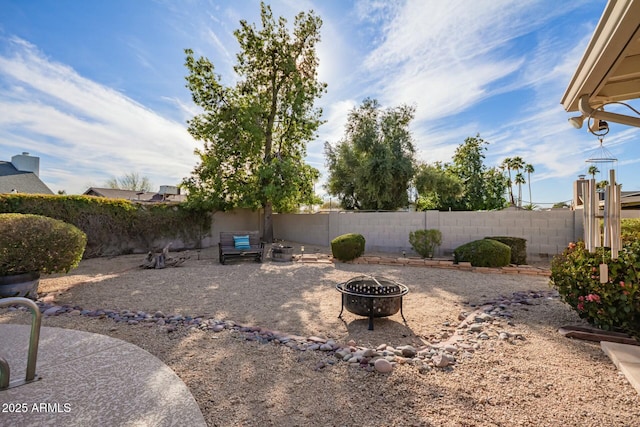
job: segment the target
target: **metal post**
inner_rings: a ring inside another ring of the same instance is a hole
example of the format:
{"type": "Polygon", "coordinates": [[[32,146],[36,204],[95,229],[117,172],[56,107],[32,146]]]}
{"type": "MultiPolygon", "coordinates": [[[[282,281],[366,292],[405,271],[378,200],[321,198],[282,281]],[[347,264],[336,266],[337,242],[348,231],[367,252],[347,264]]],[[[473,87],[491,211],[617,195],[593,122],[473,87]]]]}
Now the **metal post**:
{"type": "Polygon", "coordinates": [[[6,389],[9,387],[10,373],[10,369],[8,363],[5,359],[1,358],[0,359],[0,390],[6,389]]]}
{"type": "MultiPolygon", "coordinates": [[[[14,385],[21,385],[33,381],[37,379],[35,374],[39,341],[41,322],[41,315],[40,310],[36,303],[30,299],[19,297],[12,297],[10,298],[5,298],[0,300],[0,308],[7,307],[13,305],[20,305],[25,306],[30,309],[32,316],[31,332],[29,342],[28,358],[27,362],[26,375],[24,382],[21,381],[14,385]]],[[[9,382],[9,376],[8,363],[7,365],[7,376],[6,381],[9,382]]],[[[0,390],[7,388],[0,384],[0,390]]],[[[3,375],[2,382],[5,381],[4,376],[3,375]]],[[[5,364],[7,362],[3,360],[5,364]]]]}

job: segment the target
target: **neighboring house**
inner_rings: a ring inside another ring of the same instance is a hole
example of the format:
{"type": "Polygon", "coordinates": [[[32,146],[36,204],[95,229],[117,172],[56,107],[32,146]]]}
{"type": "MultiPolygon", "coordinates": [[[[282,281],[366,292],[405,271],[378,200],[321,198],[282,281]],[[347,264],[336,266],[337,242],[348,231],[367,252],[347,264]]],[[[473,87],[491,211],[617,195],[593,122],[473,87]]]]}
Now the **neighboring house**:
{"type": "Polygon", "coordinates": [[[28,152],[23,152],[22,154],[13,156],[11,161],[0,161],[0,194],[15,193],[40,194],[55,194],[39,179],[39,157],[34,156],[30,156],[28,152]]]}
{"type": "MultiPolygon", "coordinates": [[[[621,207],[622,210],[640,210],[640,191],[621,191],[620,197],[621,207]]],[[[574,181],[574,190],[573,209],[582,209],[584,202],[584,196],[581,192],[581,187],[579,184],[581,179],[574,181]]],[[[604,194],[600,194],[599,206],[601,210],[604,209],[604,194]]]]}
{"type": "Polygon", "coordinates": [[[163,185],[158,192],[143,192],[132,190],[127,190],[107,188],[103,188],[91,187],[82,194],[85,195],[115,199],[123,199],[138,202],[147,203],[170,202],[182,202],[186,200],[186,195],[180,194],[179,187],[173,186],[163,185]]]}
{"type": "Polygon", "coordinates": [[[621,191],[621,210],[640,210],[640,191],[621,191]]]}

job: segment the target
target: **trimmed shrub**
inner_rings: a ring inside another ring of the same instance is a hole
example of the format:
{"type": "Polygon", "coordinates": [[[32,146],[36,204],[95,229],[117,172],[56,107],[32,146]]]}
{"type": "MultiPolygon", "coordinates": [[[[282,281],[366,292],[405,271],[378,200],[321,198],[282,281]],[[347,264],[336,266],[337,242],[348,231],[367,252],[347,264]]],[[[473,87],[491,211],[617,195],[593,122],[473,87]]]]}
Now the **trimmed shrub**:
{"type": "Polygon", "coordinates": [[[498,241],[507,245],[511,248],[511,255],[510,264],[523,265],[527,264],[526,251],[526,239],[522,238],[505,236],[498,236],[496,237],[486,237],[486,239],[498,241]]]}
{"type": "Polygon", "coordinates": [[[423,229],[410,232],[409,241],[414,251],[421,255],[424,258],[433,258],[436,247],[440,246],[442,239],[442,235],[440,231],[436,229],[423,229]]]}
{"type": "Polygon", "coordinates": [[[460,246],[454,250],[454,258],[456,263],[463,262],[470,262],[472,266],[485,267],[501,267],[510,264],[511,250],[509,246],[497,241],[489,239],[480,239],[460,246]]]}
{"type": "Polygon", "coordinates": [[[640,240],[640,218],[627,218],[625,219],[621,219],[621,238],[623,243],[631,243],[640,240]]]}
{"type": "Polygon", "coordinates": [[[571,243],[563,253],[554,257],[551,264],[551,276],[550,285],[557,289],[563,301],[570,305],[581,317],[591,324],[605,330],[620,330],[640,338],[640,240],[623,245],[617,260],[610,259],[610,250],[604,249],[604,258],[608,267],[608,279],[606,283],[600,283],[600,271],[599,266],[603,261],[603,248],[598,248],[595,253],[589,253],[583,242],[571,243]]]}
{"type": "Polygon", "coordinates": [[[331,248],[333,257],[342,261],[350,261],[362,255],[365,249],[365,239],[361,234],[349,233],[337,237],[331,241],[331,248]]]}
{"type": "Polygon", "coordinates": [[[9,275],[35,272],[46,273],[64,273],[77,266],[81,259],[85,248],[87,239],[85,234],[76,227],[59,220],[38,215],[22,214],[0,214],[0,275],[9,275]]]}

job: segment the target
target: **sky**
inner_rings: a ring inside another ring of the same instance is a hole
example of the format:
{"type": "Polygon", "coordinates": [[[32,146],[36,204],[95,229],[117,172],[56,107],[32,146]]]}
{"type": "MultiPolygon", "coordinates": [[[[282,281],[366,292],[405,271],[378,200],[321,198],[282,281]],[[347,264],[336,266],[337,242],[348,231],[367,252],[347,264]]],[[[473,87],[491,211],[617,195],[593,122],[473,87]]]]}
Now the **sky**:
{"type": "MultiPolygon", "coordinates": [[[[274,14],[292,22],[297,12],[313,10],[322,19],[319,78],[329,86],[316,105],[322,109],[324,122],[315,139],[307,144],[307,162],[321,171],[322,178],[315,188],[320,198],[330,199],[323,186],[327,176],[324,153],[324,142],[336,143],[343,137],[348,113],[367,97],[377,99],[384,108],[407,104],[417,108],[411,129],[420,162],[450,162],[454,151],[466,138],[478,135],[489,143],[484,164],[497,167],[505,157],[519,156],[536,169],[531,176],[531,197],[525,184],[522,198],[543,208],[572,199],[572,182],[590,166],[585,160],[599,156],[600,141],[584,129],[571,128],[560,102],[606,4],[602,1],[450,0],[275,0],[270,3],[274,14]]],[[[103,187],[109,179],[135,173],[149,178],[155,191],[162,185],[176,185],[191,173],[199,161],[193,151],[202,145],[187,133],[187,120],[199,113],[185,84],[184,48],[210,59],[225,85],[238,81],[233,71],[239,47],[233,33],[241,20],[259,24],[259,0],[0,0],[0,161],[24,152],[40,157],[40,178],[55,192],[80,195],[90,187],[103,187]]],[[[603,139],[603,147],[619,160],[613,166],[625,190],[640,190],[640,174],[633,173],[640,159],[640,129],[611,124],[611,132],[603,139]]]]}

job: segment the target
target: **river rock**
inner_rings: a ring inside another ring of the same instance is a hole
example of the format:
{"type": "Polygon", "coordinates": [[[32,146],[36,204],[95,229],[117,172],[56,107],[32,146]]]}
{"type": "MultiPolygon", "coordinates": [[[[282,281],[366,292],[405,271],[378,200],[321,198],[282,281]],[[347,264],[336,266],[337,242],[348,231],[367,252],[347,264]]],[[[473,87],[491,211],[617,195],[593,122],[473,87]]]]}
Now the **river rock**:
{"type": "Polygon", "coordinates": [[[431,360],[432,360],[433,364],[435,367],[442,368],[446,367],[450,364],[450,360],[442,354],[438,354],[433,356],[431,360]]]}
{"type": "Polygon", "coordinates": [[[381,359],[377,359],[374,363],[374,366],[375,370],[381,373],[388,373],[392,371],[393,367],[392,363],[387,360],[383,358],[379,358],[381,359]]]}

